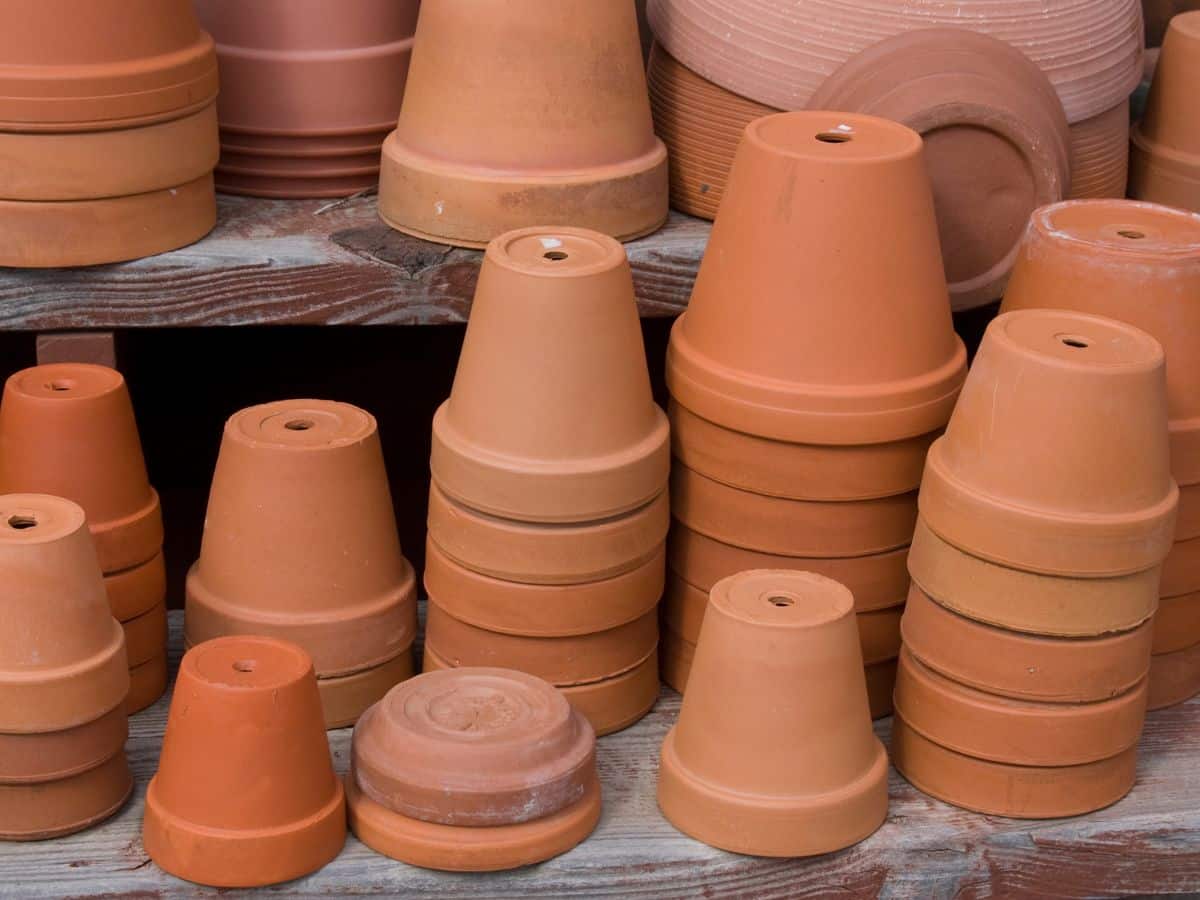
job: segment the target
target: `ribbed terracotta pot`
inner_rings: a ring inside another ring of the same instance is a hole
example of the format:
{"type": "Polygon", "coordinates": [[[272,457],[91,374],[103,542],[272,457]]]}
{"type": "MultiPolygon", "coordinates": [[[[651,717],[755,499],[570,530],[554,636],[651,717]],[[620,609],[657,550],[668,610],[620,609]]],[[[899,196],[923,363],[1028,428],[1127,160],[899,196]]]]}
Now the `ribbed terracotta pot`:
{"type": "Polygon", "coordinates": [[[1072,125],[1070,130],[1072,145],[1071,188],[1069,197],[1073,199],[1104,198],[1125,198],[1129,172],[1129,150],[1131,103],[1129,98],[1124,98],[1108,110],[1072,125]]]}
{"type": "Polygon", "coordinates": [[[486,0],[465,6],[453,0],[425,0],[421,7],[411,67],[397,130],[385,141],[380,186],[380,215],[391,226],[418,237],[455,245],[481,247],[507,231],[532,225],[585,227],[628,240],[655,230],[666,220],[668,199],[667,152],[653,132],[635,9],[632,3],[595,4],[592,0],[563,0],[548,8],[538,0],[486,0]]]}
{"type": "Polygon", "coordinates": [[[133,780],[125,753],[122,748],[109,759],[96,767],[57,781],[38,783],[0,784],[0,840],[25,841],[47,840],[75,833],[99,824],[116,814],[126,803],[133,789],[133,780]]]}
{"type": "Polygon", "coordinates": [[[364,711],[384,697],[391,688],[412,677],[418,672],[412,643],[398,655],[385,663],[352,674],[317,679],[327,729],[335,729],[353,726],[364,711]]]}
{"type": "Polygon", "coordinates": [[[1152,568],[1162,561],[1173,538],[1179,491],[1171,477],[1164,359],[1161,346],[1147,333],[1111,319],[1055,310],[1024,310],[1000,316],[989,326],[945,435],[930,448],[920,496],[921,513],[930,530],[962,550],[1002,565],[1039,573],[1093,577],[1124,575],[1152,568]]]}
{"type": "Polygon", "coordinates": [[[965,351],[952,329],[931,191],[924,169],[920,137],[902,125],[867,116],[803,112],[765,117],[747,128],[688,308],[673,328],[667,362],[667,380],[676,402],[702,417],[737,431],[788,442],[841,445],[889,443],[937,430],[945,424],[964,377],[965,351]],[[853,303],[796,302],[797,297],[833,296],[853,297],[853,303]],[[812,210],[828,206],[839,209],[836,219],[812,215],[812,210]]]}
{"type": "MultiPolygon", "coordinates": [[[[485,256],[451,396],[434,417],[431,471],[441,490],[459,503],[488,514],[530,522],[584,522],[620,515],[642,507],[664,491],[669,467],[669,427],[665,414],[653,402],[629,265],[622,246],[609,237],[582,229],[537,227],[506,234],[491,243],[485,256]]],[[[434,1],[422,9],[442,10],[445,4],[434,1]]]]}
{"type": "Polygon", "coordinates": [[[342,851],[346,832],[344,791],[333,770],[312,662],[298,646],[271,638],[240,636],[214,640],[193,648],[183,658],[174,692],[159,767],[147,793],[143,843],[146,853],[164,870],[186,880],[217,887],[255,887],[288,881],[322,868],[342,851]]]}
{"type": "Polygon", "coordinates": [[[211,490],[200,557],[187,578],[186,636],[193,645],[225,634],[260,634],[292,640],[310,653],[320,678],[349,675],[379,666],[402,655],[411,645],[416,631],[416,584],[413,570],[401,552],[376,423],[371,414],[348,404],[317,400],[287,400],[244,409],[227,421],[211,490]]]}
{"type": "Polygon", "coordinates": [[[1178,596],[1162,598],[1155,616],[1153,634],[1153,653],[1160,654],[1178,651],[1200,643],[1200,592],[1178,596]]]}
{"type": "MultiPolygon", "coordinates": [[[[1180,486],[1200,483],[1200,364],[1191,349],[1200,331],[1200,310],[1193,301],[1200,292],[1200,216],[1153,204],[1116,200],[1095,200],[1061,203],[1038,210],[1031,218],[1002,308],[1003,312],[1040,307],[1072,310],[1106,316],[1132,324],[1154,336],[1162,345],[1166,356],[1172,471],[1180,486]]],[[[1189,528],[1177,537],[1194,536],[1189,528]]]]}
{"type": "Polygon", "coordinates": [[[721,849],[761,856],[803,856],[829,852],[862,841],[880,826],[887,815],[887,755],[872,732],[851,593],[835,582],[809,573],[756,570],[725,580],[713,589],[681,713],[663,745],[658,784],[658,804],[669,821],[690,836],[721,849]],[[813,690],[795,691],[797,683],[810,683],[813,690]]]}
{"type": "Polygon", "coordinates": [[[1185,702],[1200,693],[1200,642],[1190,647],[1168,653],[1154,655],[1151,660],[1148,706],[1149,710],[1159,710],[1185,702]]]}

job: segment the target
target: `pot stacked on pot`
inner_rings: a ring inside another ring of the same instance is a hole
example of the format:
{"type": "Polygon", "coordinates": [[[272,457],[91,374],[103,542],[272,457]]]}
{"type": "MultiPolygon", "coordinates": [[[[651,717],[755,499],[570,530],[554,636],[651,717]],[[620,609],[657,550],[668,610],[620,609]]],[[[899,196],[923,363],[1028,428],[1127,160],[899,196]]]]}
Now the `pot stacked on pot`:
{"type": "Polygon", "coordinates": [[[1030,818],[1076,815],[1109,805],[1129,791],[1135,780],[1136,755],[1149,693],[1148,675],[1160,570],[1172,540],[1179,494],[1171,473],[1163,349],[1151,335],[1116,320],[1061,310],[1023,310],[1002,315],[990,325],[945,435],[930,448],[920,495],[920,517],[908,563],[914,584],[903,622],[904,644],[896,687],[892,757],[897,769],[919,789],[954,804],[991,814],[1030,818]]]}
{"type": "Polygon", "coordinates": [[[965,352],[952,327],[931,192],[918,134],[901,125],[874,117],[841,113],[805,112],[768,116],[747,127],[688,309],[673,328],[666,375],[673,398],[673,529],[663,643],[664,681],[683,690],[711,588],[722,578],[750,568],[795,569],[822,574],[847,585],[854,595],[874,715],[887,715],[899,644],[899,621],[908,586],[904,563],[917,513],[917,494],[927,448],[947,422],[965,373],[965,352]]]}
{"type": "Polygon", "coordinates": [[[137,713],[155,702],[167,687],[167,653],[166,572],[163,556],[163,524],[158,494],[150,484],[128,388],[120,373],[108,367],[83,364],[50,364],[23,370],[8,378],[0,407],[0,492],[33,492],[64,497],[83,507],[98,556],[112,615],[123,625],[130,678],[128,713],[137,713]]]}
{"type": "Polygon", "coordinates": [[[434,417],[428,548],[425,581],[429,597],[424,669],[481,666],[517,669],[542,678],[560,688],[601,734],[621,729],[645,715],[657,698],[658,601],[662,595],[669,510],[667,495],[669,440],[667,418],[653,401],[629,265],[620,243],[604,235],[580,229],[530,228],[505,234],[491,243],[485,256],[452,392],[434,417]]]}
{"type": "Polygon", "coordinates": [[[1118,319],[1146,331],[1161,343],[1166,354],[1171,470],[1181,492],[1174,542],[1163,566],[1150,677],[1150,709],[1171,705],[1200,693],[1200,362],[1195,355],[1200,329],[1200,215],[1153,204],[1114,200],[1068,202],[1039,210],[1031,221],[1004,304],[1003,311],[1043,307],[1077,310],[1118,319]]]}

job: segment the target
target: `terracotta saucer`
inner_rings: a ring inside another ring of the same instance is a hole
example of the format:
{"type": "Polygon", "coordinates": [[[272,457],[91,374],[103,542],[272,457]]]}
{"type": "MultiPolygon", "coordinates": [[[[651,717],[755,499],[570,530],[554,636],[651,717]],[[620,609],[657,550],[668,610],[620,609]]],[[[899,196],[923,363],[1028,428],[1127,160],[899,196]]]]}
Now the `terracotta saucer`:
{"type": "Polygon", "coordinates": [[[167,611],[165,602],[136,618],[122,623],[125,636],[127,658],[130,670],[152,659],[165,653],[167,642],[167,611]]]}
{"type": "Polygon", "coordinates": [[[45,840],[79,832],[110,818],[126,803],[133,789],[133,779],[123,750],[97,767],[58,781],[15,785],[0,785],[0,840],[23,841],[45,840]]]}
{"type": "Polygon", "coordinates": [[[1150,691],[1148,705],[1149,710],[1158,710],[1184,702],[1200,693],[1200,642],[1190,647],[1174,652],[1152,656],[1150,671],[1150,691]]]}
{"type": "Polygon", "coordinates": [[[168,685],[168,668],[165,650],[162,654],[130,670],[130,687],[125,704],[127,715],[132,716],[154,705],[165,693],[168,685]]]}
{"type": "Polygon", "coordinates": [[[110,759],[123,749],[128,733],[127,717],[122,704],[92,722],[62,731],[39,734],[0,734],[0,784],[41,783],[62,780],[93,769],[110,759]]]}
{"type": "Polygon", "coordinates": [[[1200,592],[1174,597],[1163,597],[1160,601],[1153,625],[1153,654],[1161,654],[1178,651],[1200,642],[1200,592]]]}
{"type": "Polygon", "coordinates": [[[114,618],[121,622],[137,618],[165,600],[167,589],[167,576],[164,556],[160,553],[148,562],[125,570],[105,574],[105,586],[114,618]]]}

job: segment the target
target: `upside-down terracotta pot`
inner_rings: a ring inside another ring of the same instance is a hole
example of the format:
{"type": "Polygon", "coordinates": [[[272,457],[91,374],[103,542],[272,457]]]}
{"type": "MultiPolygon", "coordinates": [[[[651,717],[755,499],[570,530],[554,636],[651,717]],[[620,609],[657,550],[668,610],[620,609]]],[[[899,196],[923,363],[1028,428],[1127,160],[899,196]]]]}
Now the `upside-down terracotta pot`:
{"type": "Polygon", "coordinates": [[[965,374],[965,350],[952,330],[931,191],[923,165],[920,137],[905,126],[868,116],[819,112],[799,112],[765,117],[747,127],[688,309],[673,328],[667,362],[667,382],[676,401],[699,416],[741,432],[796,443],[846,445],[887,443],[939,430],[946,422],[965,374]],[[853,297],[853,303],[796,302],[797,297],[853,297]],[[812,215],[812,210],[828,206],[839,209],[836,219],[812,215]]]}
{"type": "Polygon", "coordinates": [[[45,840],[79,832],[109,819],[125,805],[133,790],[133,780],[124,750],[120,749],[116,754],[96,767],[56,781],[9,784],[0,784],[0,840],[23,841],[45,840]]]}
{"type": "Polygon", "coordinates": [[[1142,120],[1134,127],[1130,177],[1130,194],[1135,198],[1200,212],[1200,119],[1194,87],[1200,77],[1200,10],[1181,14],[1172,19],[1167,31],[1142,120]]]}
{"type": "Polygon", "coordinates": [[[129,673],[130,686],[125,705],[127,715],[132,716],[143,711],[156,703],[165,694],[168,684],[168,666],[165,648],[162,653],[148,661],[131,669],[129,673]]]}
{"type": "Polygon", "coordinates": [[[669,821],[690,836],[722,849],[762,856],[804,856],[828,852],[862,841],[881,825],[887,814],[887,756],[872,731],[851,593],[836,582],[808,573],[756,570],[724,580],[713,589],[680,717],[663,744],[658,783],[658,804],[669,821]],[[803,682],[810,690],[793,689],[803,682]]]}
{"type": "MultiPolygon", "coordinates": [[[[1003,312],[1034,308],[1071,309],[1124,321],[1149,333],[1162,344],[1167,360],[1167,383],[1172,472],[1181,486],[1200,483],[1200,363],[1191,349],[1200,333],[1200,311],[1194,301],[1200,293],[1200,216],[1154,204],[1117,200],[1070,201],[1039,209],[1031,218],[1002,308],[1003,312]]],[[[1178,539],[1195,536],[1195,526],[1180,515],[1178,539]]],[[[1180,509],[1183,514],[1185,500],[1181,492],[1180,509]]]]}
{"type": "Polygon", "coordinates": [[[104,579],[106,591],[113,616],[119,621],[127,621],[144,614],[163,602],[167,592],[167,577],[165,559],[160,553],[148,562],[128,569],[105,574],[104,579]]]}
{"type": "Polygon", "coordinates": [[[334,774],[312,662],[299,646],[271,638],[242,636],[215,639],[191,649],[182,661],[172,700],[158,771],[147,792],[143,840],[144,849],[160,868],[186,880],[218,887],[255,887],[287,881],[317,870],[336,857],[346,840],[345,799],[342,784],[334,774]]]}
{"type": "Polygon", "coordinates": [[[137,618],[121,623],[125,636],[128,665],[131,669],[149,661],[164,652],[167,642],[167,609],[165,604],[160,604],[137,618]]]}
{"type": "Polygon", "coordinates": [[[1024,310],[1002,315],[990,324],[946,433],[930,449],[920,495],[921,516],[936,535],[971,554],[1005,566],[1046,574],[1097,577],[1125,575],[1156,567],[1165,556],[1173,537],[1179,490],[1171,476],[1164,363],[1161,345],[1143,330],[1106,318],[1056,310],[1024,310]]]}
{"type": "Polygon", "coordinates": [[[96,768],[121,752],[128,736],[128,718],[122,705],[118,705],[93,721],[64,730],[38,733],[16,733],[0,734],[0,785],[43,783],[69,778],[96,768]]]}
{"type": "Polygon", "coordinates": [[[534,225],[587,227],[624,240],[653,232],[665,221],[668,210],[667,154],[652,125],[635,9],[633,3],[595,3],[590,0],[563,0],[549,7],[537,0],[486,0],[465,6],[452,0],[426,0],[421,5],[410,72],[397,129],[384,144],[379,213],[393,227],[418,237],[455,245],[481,247],[507,231],[534,225]]]}
{"type": "Polygon", "coordinates": [[[1200,593],[1192,593],[1179,596],[1162,598],[1155,616],[1153,636],[1153,653],[1160,654],[1182,650],[1200,642],[1200,593]]]}
{"type": "Polygon", "coordinates": [[[1152,656],[1149,683],[1148,710],[1159,710],[1184,702],[1200,693],[1200,641],[1190,647],[1175,651],[1152,656]]]}
{"type": "Polygon", "coordinates": [[[1173,545],[1162,567],[1161,586],[1161,594],[1165,597],[1173,597],[1200,591],[1200,539],[1190,539],[1173,545]]]}
{"type": "Polygon", "coordinates": [[[416,585],[414,573],[401,551],[376,422],[369,413],[348,404],[317,400],[288,400],[247,408],[228,419],[212,484],[200,556],[187,580],[186,634],[192,645],[226,634],[261,634],[293,641],[310,653],[319,678],[353,675],[396,659],[410,648],[416,631],[416,585]]]}
{"type": "MultiPolygon", "coordinates": [[[[584,522],[621,515],[642,507],[664,491],[669,467],[669,427],[665,414],[653,402],[629,264],[622,246],[608,236],[580,229],[536,227],[506,234],[490,243],[483,264],[451,396],[434,416],[431,472],[441,491],[461,504],[492,515],[529,522],[584,522]]],[[[422,10],[443,10],[446,4],[433,1],[422,10]]]]}

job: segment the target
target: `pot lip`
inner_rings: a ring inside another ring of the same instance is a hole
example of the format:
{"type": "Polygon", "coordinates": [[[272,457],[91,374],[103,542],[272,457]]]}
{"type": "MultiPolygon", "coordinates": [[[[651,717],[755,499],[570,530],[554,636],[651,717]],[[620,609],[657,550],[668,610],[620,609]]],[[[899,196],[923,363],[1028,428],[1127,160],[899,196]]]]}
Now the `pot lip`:
{"type": "Polygon", "coordinates": [[[392,41],[348,47],[299,50],[295,49],[275,49],[234,44],[217,41],[215,45],[218,58],[226,57],[244,62],[291,65],[307,65],[325,63],[350,63],[369,61],[384,57],[410,55],[414,45],[414,36],[410,35],[392,41]]]}
{"type": "MultiPolygon", "coordinates": [[[[270,154],[254,148],[247,148],[225,141],[225,134],[236,136],[245,135],[255,137],[292,138],[300,139],[311,138],[327,138],[369,136],[378,135],[378,140],[360,148],[359,153],[379,153],[384,140],[395,128],[395,122],[389,120],[385,123],[349,128],[311,129],[300,130],[294,129],[276,129],[245,126],[222,120],[220,124],[221,144],[224,149],[227,145],[230,150],[248,155],[299,155],[280,151],[270,154]]],[[[336,156],[355,155],[354,153],[338,150],[336,156]]]]}
{"type": "Polygon", "coordinates": [[[351,166],[317,171],[280,173],[267,168],[250,168],[220,162],[214,171],[218,175],[227,175],[239,178],[279,179],[288,182],[319,182],[335,179],[369,177],[378,173],[378,168],[374,166],[351,166]]]}
{"type": "Polygon", "coordinates": [[[1200,153],[1187,151],[1153,140],[1144,133],[1142,120],[1131,127],[1131,140],[1135,152],[1139,151],[1147,156],[1157,165],[1172,172],[1175,176],[1192,180],[1198,177],[1197,169],[1200,169],[1200,153]]]}
{"type": "Polygon", "coordinates": [[[1136,258],[1146,260],[1179,261],[1192,261],[1200,268],[1200,214],[1161,204],[1136,200],[1105,198],[1082,198],[1066,200],[1041,207],[1033,212],[1029,227],[1030,233],[1037,233],[1044,239],[1067,245],[1075,252],[1085,250],[1091,254],[1111,256],[1120,259],[1136,258]],[[1124,228],[1136,232],[1140,223],[1132,218],[1120,219],[1125,212],[1163,220],[1165,228],[1171,222],[1190,225],[1196,233],[1195,239],[1189,242],[1176,243],[1167,238],[1145,243],[1137,239],[1118,241],[1076,236],[1068,227],[1059,227],[1056,220],[1057,215],[1078,210],[1095,210],[1108,212],[1113,221],[1110,227],[1118,236],[1124,228]]]}
{"type": "MultiPolygon", "coordinates": [[[[646,666],[656,660],[658,653],[657,641],[654,647],[636,662],[617,671],[594,678],[563,684],[551,684],[554,688],[564,694],[569,699],[573,696],[586,692],[601,690],[612,685],[619,680],[634,681],[646,666]]],[[[426,642],[422,650],[426,657],[432,657],[438,670],[458,668],[439,652],[436,647],[426,642]]],[[[425,671],[430,671],[430,667],[426,664],[425,671]]],[[[641,717],[644,713],[640,713],[634,720],[641,717]]]]}
{"type": "Polygon", "coordinates": [[[115,722],[119,723],[117,730],[124,735],[116,746],[112,747],[110,752],[100,758],[77,763],[73,766],[53,772],[48,772],[27,776],[13,777],[8,773],[0,773],[0,785],[34,785],[60,781],[88,772],[112,761],[113,757],[123,753],[128,736],[127,716],[123,697],[114,707],[93,720],[59,732],[47,732],[12,734],[4,734],[3,739],[41,738],[51,735],[61,739],[75,741],[80,730],[91,727],[104,730],[115,722]]]}

